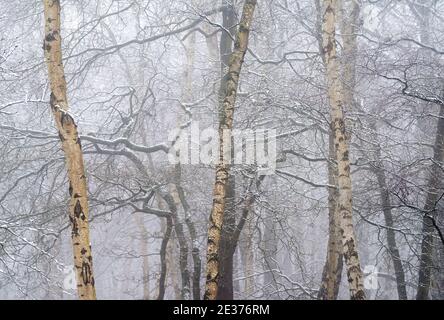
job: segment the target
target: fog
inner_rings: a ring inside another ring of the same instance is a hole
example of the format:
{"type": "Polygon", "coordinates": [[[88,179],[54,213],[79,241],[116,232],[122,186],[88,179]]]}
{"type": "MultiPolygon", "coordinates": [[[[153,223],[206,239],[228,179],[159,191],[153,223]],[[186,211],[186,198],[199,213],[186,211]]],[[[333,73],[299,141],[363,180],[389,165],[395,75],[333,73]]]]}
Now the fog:
{"type": "Polygon", "coordinates": [[[364,298],[369,299],[444,299],[444,179],[444,1],[438,0],[248,0],[95,0],[60,0],[61,33],[53,31],[49,12],[59,1],[36,1],[0,0],[0,299],[82,299],[79,281],[95,290],[97,299],[211,299],[213,293],[219,299],[299,300],[364,298]],[[227,165],[220,162],[224,128],[240,134],[236,150],[241,157],[227,165]],[[59,99],[55,56],[59,34],[67,99],[59,99]],[[90,240],[93,271],[78,264],[75,245],[90,240]],[[83,163],[88,196],[78,195],[72,174],[83,163]],[[67,138],[72,133],[84,161],[72,160],[67,138]],[[76,195],[83,198],[82,223],[76,232],[76,195]],[[73,124],[79,135],[71,131],[62,127],[73,124]],[[249,24],[248,5],[255,11],[249,24]],[[229,111],[234,100],[234,115],[229,111]]]}

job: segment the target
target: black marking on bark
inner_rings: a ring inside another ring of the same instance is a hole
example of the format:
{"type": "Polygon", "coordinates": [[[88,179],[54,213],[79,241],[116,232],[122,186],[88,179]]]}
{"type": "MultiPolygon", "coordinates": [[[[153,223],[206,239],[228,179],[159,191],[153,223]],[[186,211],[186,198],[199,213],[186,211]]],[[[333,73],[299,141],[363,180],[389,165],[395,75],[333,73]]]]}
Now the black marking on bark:
{"type": "Polygon", "coordinates": [[[328,13],[334,14],[334,8],[333,10],[332,6],[328,5],[330,6],[327,6],[325,11],[326,15],[328,13]]]}
{"type": "Polygon", "coordinates": [[[245,33],[249,32],[249,28],[243,24],[240,24],[239,27],[239,33],[245,33]]]}
{"type": "Polygon", "coordinates": [[[50,97],[50,105],[53,110],[53,112],[56,108],[57,100],[53,92],[51,92],[50,97]]]}
{"type": "Polygon", "coordinates": [[[81,249],[81,254],[84,255],[87,253],[87,250],[84,248],[81,249]]]}
{"type": "Polygon", "coordinates": [[[90,264],[86,263],[87,262],[82,262],[82,267],[81,274],[82,280],[84,285],[93,284],[92,279],[93,279],[92,277],[90,264]]]}
{"type": "Polygon", "coordinates": [[[69,195],[72,196],[73,192],[73,188],[71,182],[69,184],[69,188],[68,192],[69,190],[69,195]]]}
{"type": "Polygon", "coordinates": [[[365,298],[365,292],[362,290],[358,290],[351,298],[351,300],[364,300],[365,298]]]}
{"type": "MultiPolygon", "coordinates": [[[[354,241],[353,239],[350,239],[345,242],[346,249],[347,249],[345,253],[346,257],[349,259],[354,256],[355,257],[357,258],[358,256],[355,246],[354,241]]],[[[354,271],[358,271],[360,270],[356,270],[354,271]]]]}
{"type": "Polygon", "coordinates": [[[72,237],[76,237],[79,236],[79,231],[77,221],[75,218],[70,215],[69,217],[72,228],[72,237]]]}
{"type": "Polygon", "coordinates": [[[76,218],[79,218],[83,212],[82,213],[82,208],[79,200],[77,200],[74,208],[74,214],[76,218]]]}
{"type": "Polygon", "coordinates": [[[49,52],[51,50],[51,46],[46,42],[44,42],[43,48],[44,50],[49,52]]]}
{"type": "Polygon", "coordinates": [[[58,134],[59,138],[62,143],[66,140],[63,136],[59,130],[58,134]]]}
{"type": "Polygon", "coordinates": [[[77,198],[75,199],[82,197],[77,193],[75,193],[73,197],[73,198],[77,198]]]}
{"type": "Polygon", "coordinates": [[[57,34],[57,31],[53,31],[52,33],[48,33],[45,37],[45,41],[50,42],[55,41],[56,39],[55,35],[53,34],[57,34]]]}
{"type": "Polygon", "coordinates": [[[333,48],[333,46],[332,42],[329,41],[327,45],[328,46],[326,46],[323,48],[325,56],[326,55],[330,55],[331,52],[333,48]]]}
{"type": "Polygon", "coordinates": [[[72,125],[74,124],[74,120],[69,114],[65,112],[61,112],[60,123],[61,121],[62,126],[67,125],[72,125]]]}

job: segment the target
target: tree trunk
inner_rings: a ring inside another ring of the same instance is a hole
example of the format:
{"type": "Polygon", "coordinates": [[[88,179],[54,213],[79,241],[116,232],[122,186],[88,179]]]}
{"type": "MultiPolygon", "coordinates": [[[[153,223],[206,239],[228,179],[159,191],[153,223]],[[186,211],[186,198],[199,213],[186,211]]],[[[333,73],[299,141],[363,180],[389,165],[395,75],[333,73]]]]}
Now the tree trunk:
{"type": "Polygon", "coordinates": [[[236,227],[236,210],[234,202],[235,202],[235,175],[230,175],[228,179],[228,188],[226,198],[227,205],[225,210],[220,243],[220,269],[219,288],[217,296],[217,300],[233,300],[234,296],[233,289],[233,266],[236,243],[234,243],[233,235],[236,227]]]}
{"type": "Polygon", "coordinates": [[[209,300],[214,300],[217,296],[219,283],[220,261],[220,241],[226,203],[226,198],[228,186],[229,166],[227,159],[224,158],[224,146],[228,143],[224,138],[224,130],[232,131],[233,125],[233,116],[240,73],[247,48],[251,22],[256,4],[257,0],[246,0],[244,6],[242,16],[236,38],[234,51],[231,56],[229,66],[229,71],[227,75],[225,94],[223,102],[223,107],[220,111],[219,118],[219,161],[216,167],[216,179],[213,194],[213,202],[208,233],[207,268],[206,288],[205,292],[204,299],[209,300]]]}
{"type": "Polygon", "coordinates": [[[191,219],[190,206],[186,200],[185,193],[181,185],[181,174],[180,165],[176,165],[176,170],[175,183],[178,196],[179,196],[180,202],[184,210],[185,219],[185,223],[189,231],[192,245],[193,271],[192,283],[193,285],[193,300],[200,300],[200,286],[201,266],[201,262],[200,253],[198,245],[198,238],[196,229],[194,224],[191,219]]]}
{"type": "Polygon", "coordinates": [[[250,181],[251,184],[246,191],[246,194],[241,216],[233,235],[233,242],[235,245],[232,250],[236,251],[236,244],[239,243],[239,250],[241,261],[243,265],[245,281],[244,282],[244,296],[250,299],[255,283],[253,274],[254,260],[253,238],[254,224],[251,215],[254,211],[254,205],[256,198],[260,191],[260,187],[266,176],[262,175],[256,181],[256,192],[251,191],[253,181],[250,181]],[[243,230],[243,241],[238,242],[243,230]]]}
{"type": "MultiPolygon", "coordinates": [[[[235,175],[231,174],[228,179],[228,187],[226,199],[227,207],[225,211],[223,220],[220,244],[220,267],[219,288],[217,298],[219,300],[233,300],[233,261],[234,253],[232,239],[233,233],[236,226],[236,220],[235,216],[236,211],[234,206],[235,196],[235,175]]],[[[225,7],[222,13],[224,31],[223,29],[220,40],[220,53],[221,61],[220,66],[221,78],[219,92],[219,108],[223,108],[223,101],[226,94],[226,89],[228,69],[232,52],[233,42],[232,37],[235,37],[236,27],[236,23],[235,10],[232,4],[227,0],[222,0],[222,5],[225,7]],[[225,30],[229,32],[228,34],[225,30]]]]}
{"type": "Polygon", "coordinates": [[[263,239],[264,271],[268,271],[264,273],[264,288],[265,298],[274,300],[279,298],[278,293],[277,295],[278,287],[276,281],[276,276],[275,274],[278,267],[277,261],[278,243],[274,218],[274,214],[271,210],[267,210],[267,215],[264,220],[264,228],[263,239]]]}
{"type": "Polygon", "coordinates": [[[338,203],[341,218],[340,231],[342,235],[343,253],[346,265],[351,299],[356,300],[365,299],[365,294],[363,286],[363,277],[358,254],[355,234],[352,219],[352,189],[350,171],[349,148],[342,107],[343,107],[343,98],[339,67],[336,51],[335,31],[336,15],[337,9],[336,4],[336,0],[323,0],[323,50],[325,57],[327,72],[328,97],[331,110],[331,120],[334,133],[334,142],[338,165],[338,186],[339,190],[338,203]]]}
{"type": "Polygon", "coordinates": [[[422,231],[423,237],[421,245],[420,266],[418,276],[418,286],[416,299],[421,300],[425,300],[429,299],[429,295],[431,278],[433,246],[433,238],[434,228],[432,219],[436,219],[436,208],[440,193],[442,170],[440,165],[444,159],[444,106],[440,105],[440,110],[434,147],[433,162],[431,169],[428,185],[428,189],[427,196],[423,212],[423,224],[422,231]]]}
{"type": "MultiPolygon", "coordinates": [[[[338,173],[337,168],[337,160],[334,142],[334,131],[331,125],[329,131],[329,142],[328,149],[329,153],[328,172],[328,180],[330,185],[336,186],[336,188],[328,188],[328,205],[329,227],[329,234],[327,246],[327,254],[326,261],[324,266],[320,288],[318,292],[318,299],[327,300],[336,300],[338,295],[340,285],[342,276],[343,263],[342,244],[342,237],[340,233],[340,223],[341,218],[337,201],[338,197],[337,180],[338,173]]],[[[323,63],[326,69],[326,56],[323,48],[322,23],[322,8],[320,0],[315,0],[315,4],[317,12],[316,21],[316,32],[318,45],[323,63]]]]}
{"type": "MultiPolygon", "coordinates": [[[[318,299],[333,300],[337,299],[342,275],[343,262],[342,245],[340,226],[341,216],[337,205],[338,193],[338,189],[329,188],[329,236],[326,262],[323,273],[323,279],[318,295],[318,299]]],[[[341,24],[343,44],[343,54],[342,58],[343,72],[343,83],[344,109],[349,110],[353,109],[354,99],[354,93],[356,84],[355,77],[355,71],[357,48],[356,35],[360,9],[358,1],[350,1],[352,5],[350,15],[347,11],[348,7],[343,5],[347,1],[341,1],[341,24]]],[[[334,132],[330,127],[329,138],[329,155],[330,161],[328,165],[329,180],[329,184],[337,186],[337,181],[338,171],[336,165],[337,160],[334,142],[334,132]]]]}
{"type": "Polygon", "coordinates": [[[339,0],[342,6],[341,9],[342,14],[341,23],[341,29],[343,44],[342,63],[343,69],[342,73],[343,77],[343,103],[345,110],[351,111],[354,109],[355,101],[356,77],[356,62],[358,50],[357,39],[357,34],[359,30],[360,2],[356,0],[351,0],[347,1],[343,0],[339,0]],[[352,5],[349,8],[343,4],[349,3],[352,5]]]}
{"type": "MultiPolygon", "coordinates": [[[[193,272],[193,300],[200,300],[200,282],[201,262],[199,252],[197,245],[197,237],[195,227],[190,215],[190,208],[186,200],[184,191],[181,185],[182,168],[180,162],[174,166],[173,173],[173,182],[170,186],[170,191],[176,207],[175,215],[173,216],[175,229],[179,241],[180,251],[180,263],[182,278],[182,299],[190,299],[190,275],[188,269],[188,253],[189,249],[188,244],[183,227],[183,223],[180,218],[178,212],[180,205],[184,210],[184,220],[187,228],[190,234],[192,250],[192,255],[194,267],[193,272]]],[[[193,70],[194,66],[195,50],[195,34],[194,32],[188,37],[188,42],[185,46],[187,61],[184,76],[182,99],[185,103],[189,103],[192,99],[193,70]]],[[[180,131],[182,118],[179,115],[177,118],[177,127],[180,131]]],[[[177,150],[176,156],[180,157],[180,152],[177,150]]]]}
{"type": "Polygon", "coordinates": [[[188,267],[188,257],[189,249],[184,230],[182,222],[178,215],[178,205],[180,205],[180,200],[176,190],[172,190],[175,192],[167,193],[162,193],[162,198],[166,203],[171,213],[172,218],[173,222],[173,227],[176,234],[179,245],[179,265],[181,276],[181,296],[180,296],[182,300],[189,300],[191,291],[190,288],[190,273],[188,267]]]}
{"type": "Polygon", "coordinates": [[[165,228],[164,237],[161,244],[160,255],[160,259],[161,267],[159,281],[159,287],[157,300],[163,300],[165,295],[165,288],[168,264],[167,263],[167,253],[168,243],[170,239],[172,231],[172,225],[173,223],[171,217],[167,217],[166,220],[166,224],[165,228]]]}
{"type": "Polygon", "coordinates": [[[378,166],[378,169],[376,169],[376,174],[379,186],[383,212],[386,226],[388,250],[392,260],[395,272],[397,287],[398,296],[400,300],[407,300],[407,295],[405,281],[405,276],[399,251],[396,242],[395,233],[393,229],[393,218],[391,210],[391,202],[385,175],[383,168],[378,166]]]}
{"type": "MultiPolygon", "coordinates": [[[[439,164],[443,162],[444,132],[444,106],[440,104],[439,117],[434,146],[433,162],[429,178],[426,199],[423,212],[423,218],[421,250],[419,261],[420,264],[418,274],[418,285],[416,299],[421,300],[425,300],[429,299],[431,276],[433,265],[433,236],[434,228],[432,220],[436,218],[437,201],[440,195],[439,193],[442,186],[441,181],[441,169],[439,164]]],[[[430,45],[430,18],[432,13],[431,2],[422,0],[417,2],[408,2],[418,22],[420,29],[420,41],[425,45],[430,45]]],[[[418,120],[418,126],[426,132],[430,124],[426,121],[418,120]]],[[[424,110],[430,106],[424,104],[422,107],[424,110]]],[[[427,58],[431,53],[426,51],[427,58]]]]}
{"type": "Polygon", "coordinates": [[[388,250],[394,267],[398,296],[400,300],[407,300],[407,295],[405,279],[405,275],[398,247],[396,241],[392,211],[391,208],[392,206],[384,168],[382,161],[381,149],[376,137],[377,130],[375,121],[371,121],[370,126],[374,133],[373,139],[376,143],[375,162],[374,172],[377,178],[380,193],[382,209],[384,216],[386,228],[388,250]]]}
{"type": "MultiPolygon", "coordinates": [[[[244,234],[244,248],[243,252],[245,284],[245,296],[251,299],[255,286],[254,267],[254,263],[255,255],[254,257],[253,238],[253,233],[254,229],[253,220],[251,217],[246,221],[246,226],[244,234]]],[[[253,210],[252,204],[246,203],[244,210],[248,210],[249,216],[253,210]]]]}
{"type": "Polygon", "coordinates": [[[80,299],[89,300],[96,299],[94,282],[92,256],[89,235],[87,180],[86,180],[82,150],[76,124],[73,118],[68,112],[67,88],[62,60],[61,38],[60,29],[61,25],[60,16],[60,2],[56,0],[44,0],[45,35],[44,46],[45,57],[48,69],[48,73],[51,90],[51,97],[50,102],[52,111],[62,144],[62,148],[65,156],[69,182],[70,203],[69,208],[69,217],[72,229],[72,240],[78,295],[80,299]]]}
{"type": "MultiPolygon", "coordinates": [[[[327,300],[336,300],[338,295],[342,274],[343,265],[342,242],[340,230],[340,221],[341,219],[336,200],[338,197],[338,188],[328,188],[328,203],[329,225],[329,233],[326,262],[323,270],[321,286],[318,295],[318,299],[327,300]]],[[[330,185],[337,186],[337,177],[336,156],[334,146],[334,139],[332,130],[329,131],[329,152],[328,175],[328,180],[330,185]]]]}

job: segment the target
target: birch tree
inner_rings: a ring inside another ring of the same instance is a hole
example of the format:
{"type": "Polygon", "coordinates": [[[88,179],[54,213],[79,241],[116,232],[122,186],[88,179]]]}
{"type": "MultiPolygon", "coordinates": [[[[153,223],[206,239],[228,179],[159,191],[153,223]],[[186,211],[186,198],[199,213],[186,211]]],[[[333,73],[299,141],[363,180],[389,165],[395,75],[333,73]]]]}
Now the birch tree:
{"type": "MultiPolygon", "coordinates": [[[[236,226],[236,209],[234,204],[235,198],[235,176],[232,172],[228,178],[228,182],[226,198],[226,203],[221,233],[220,248],[220,252],[221,262],[219,271],[220,275],[219,282],[219,286],[217,300],[233,300],[233,257],[234,253],[233,246],[235,246],[232,239],[236,226]]],[[[235,36],[236,26],[235,7],[226,0],[223,0],[222,3],[225,7],[222,13],[222,25],[223,29],[220,39],[219,53],[220,57],[220,70],[221,80],[218,94],[219,98],[219,104],[218,108],[223,108],[223,104],[226,93],[226,86],[228,78],[226,76],[228,69],[233,48],[233,37],[235,36]]]]}
{"type": "Polygon", "coordinates": [[[59,0],[44,0],[45,35],[43,48],[47,65],[51,94],[50,104],[65,157],[68,176],[70,201],[69,208],[69,216],[72,232],[72,242],[78,294],[79,298],[83,300],[91,300],[96,299],[95,284],[93,272],[93,265],[89,231],[89,221],[88,192],[81,143],[74,118],[69,112],[69,106],[67,96],[67,89],[62,58],[61,21],[60,14],[61,8],[59,0]]]}
{"type": "Polygon", "coordinates": [[[331,120],[333,129],[338,171],[338,205],[341,219],[340,228],[340,232],[342,236],[343,254],[347,270],[347,274],[351,299],[356,300],[366,299],[363,284],[363,277],[360,264],[352,218],[352,189],[350,171],[349,146],[348,139],[346,133],[345,121],[343,111],[343,91],[341,81],[340,72],[335,35],[336,35],[336,17],[338,9],[336,0],[323,0],[323,21],[322,25],[323,35],[323,51],[325,55],[326,70],[327,74],[328,98],[331,110],[331,120]]]}
{"type": "Polygon", "coordinates": [[[255,0],[246,0],[243,9],[242,15],[237,33],[233,52],[230,58],[225,89],[223,103],[219,111],[219,157],[216,169],[216,179],[213,192],[213,203],[210,217],[208,235],[207,262],[207,270],[206,285],[204,297],[205,300],[212,300],[216,299],[218,291],[220,263],[220,243],[222,227],[226,205],[226,200],[228,188],[228,180],[230,173],[230,165],[224,155],[226,145],[231,145],[230,141],[226,141],[225,132],[231,132],[233,125],[233,121],[234,109],[240,74],[248,44],[248,40],[253,16],[257,1],[255,0]]]}
{"type": "MultiPolygon", "coordinates": [[[[337,298],[341,281],[343,267],[342,238],[340,232],[340,227],[341,217],[337,203],[338,197],[338,189],[337,184],[338,176],[337,159],[334,140],[334,129],[331,124],[328,129],[328,159],[327,168],[329,185],[334,186],[328,188],[328,231],[327,252],[326,261],[323,268],[321,284],[318,293],[318,299],[329,300],[334,300],[337,298]]],[[[326,53],[323,49],[322,18],[322,8],[320,0],[315,0],[316,11],[316,38],[318,45],[324,68],[326,68],[326,53]]]]}

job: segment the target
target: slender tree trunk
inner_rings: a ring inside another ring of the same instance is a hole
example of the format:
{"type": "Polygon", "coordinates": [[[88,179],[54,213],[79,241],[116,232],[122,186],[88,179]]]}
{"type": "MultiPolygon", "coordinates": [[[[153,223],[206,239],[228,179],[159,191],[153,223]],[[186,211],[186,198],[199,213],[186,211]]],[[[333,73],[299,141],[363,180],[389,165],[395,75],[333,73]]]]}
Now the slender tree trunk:
{"type": "Polygon", "coordinates": [[[356,63],[358,51],[357,36],[359,29],[360,5],[360,0],[339,0],[342,6],[341,7],[342,16],[341,21],[341,28],[343,44],[343,52],[341,57],[343,70],[342,72],[343,80],[342,82],[343,86],[343,103],[345,110],[351,111],[354,109],[355,101],[356,77],[356,63]],[[346,5],[346,4],[350,4],[350,8],[346,5]]]}
{"type": "Polygon", "coordinates": [[[253,212],[253,204],[254,200],[252,196],[250,196],[246,201],[242,210],[245,220],[241,239],[239,243],[239,250],[241,263],[243,267],[244,283],[244,287],[243,294],[246,299],[251,299],[251,295],[252,295],[255,284],[253,265],[254,263],[253,240],[253,221],[251,215],[252,210],[253,212]]]}
{"type": "Polygon", "coordinates": [[[264,266],[264,271],[268,271],[264,275],[264,291],[266,299],[274,299],[278,298],[276,281],[275,274],[278,267],[277,261],[277,257],[278,247],[276,231],[273,213],[268,209],[267,214],[264,223],[263,244],[264,266]]]}
{"type": "Polygon", "coordinates": [[[172,218],[173,222],[173,227],[176,234],[179,245],[179,265],[181,276],[181,299],[185,300],[189,300],[191,296],[190,283],[190,273],[188,267],[188,257],[189,249],[184,230],[182,222],[178,215],[178,205],[180,205],[180,201],[179,196],[175,189],[174,192],[162,194],[162,198],[166,203],[171,213],[172,218]]]}
{"type": "MultiPolygon", "coordinates": [[[[343,265],[342,242],[340,230],[340,222],[341,218],[336,201],[338,198],[338,188],[328,188],[328,203],[329,225],[329,233],[326,262],[324,266],[321,285],[318,295],[318,299],[329,300],[336,300],[338,295],[342,274],[343,265]]],[[[330,129],[329,136],[329,152],[328,175],[328,180],[330,185],[337,186],[337,177],[336,156],[334,146],[334,139],[332,131],[330,129]]]]}
{"type": "Polygon", "coordinates": [[[50,102],[52,111],[62,144],[62,148],[65,155],[67,172],[68,172],[70,201],[69,210],[69,217],[72,229],[72,240],[78,292],[79,299],[88,300],[96,299],[94,282],[92,256],[89,235],[89,229],[88,212],[89,214],[87,187],[82,150],[76,124],[73,118],[68,112],[67,88],[62,60],[61,37],[60,4],[59,0],[44,0],[45,35],[44,46],[45,57],[48,69],[48,73],[51,90],[51,97],[50,102]]]}
{"type": "Polygon", "coordinates": [[[217,35],[214,31],[212,34],[212,27],[207,24],[206,23],[203,27],[204,33],[208,34],[205,38],[206,45],[208,54],[208,61],[210,66],[211,74],[217,74],[217,80],[219,77],[219,65],[220,67],[219,58],[219,52],[217,35]]]}
{"type": "Polygon", "coordinates": [[[429,295],[431,278],[431,273],[433,266],[432,260],[433,250],[433,240],[434,228],[432,220],[436,218],[436,207],[440,196],[442,184],[441,180],[442,174],[442,169],[440,166],[444,159],[444,106],[440,105],[440,109],[436,135],[434,146],[433,163],[431,169],[428,185],[428,190],[423,215],[423,224],[422,231],[423,237],[421,245],[420,266],[418,276],[418,286],[416,298],[419,300],[424,300],[429,299],[429,295]]]}
{"type": "Polygon", "coordinates": [[[157,300],[163,300],[165,295],[165,288],[167,272],[167,253],[168,243],[170,239],[172,231],[173,225],[171,217],[167,217],[166,220],[166,224],[165,228],[164,237],[161,244],[160,255],[160,260],[161,266],[159,282],[159,288],[157,300]]]}
{"type": "MultiPolygon", "coordinates": [[[[433,238],[434,228],[432,220],[436,218],[437,202],[440,196],[439,192],[442,187],[441,178],[442,169],[438,166],[444,159],[443,153],[444,127],[444,106],[440,105],[439,115],[433,153],[433,161],[429,178],[426,199],[424,207],[422,232],[421,253],[419,258],[418,285],[416,299],[421,300],[425,300],[430,298],[430,291],[431,277],[433,265],[433,238]]],[[[430,19],[432,12],[431,6],[432,2],[421,0],[417,2],[408,2],[418,22],[420,29],[420,41],[425,45],[430,45],[430,19]]],[[[419,120],[418,124],[423,130],[427,130],[429,123],[419,120]]],[[[427,49],[425,57],[430,57],[430,53],[427,49]]],[[[427,104],[422,108],[430,108],[427,104]]]]}
{"type": "Polygon", "coordinates": [[[374,172],[377,178],[381,199],[382,209],[384,216],[386,228],[388,250],[394,267],[398,296],[400,300],[407,300],[407,295],[405,279],[405,274],[395,236],[393,216],[391,208],[392,206],[383,163],[380,146],[377,140],[376,134],[377,130],[375,121],[371,121],[370,126],[374,133],[373,140],[377,145],[375,155],[375,163],[374,172]]]}
{"type": "MultiPolygon", "coordinates": [[[[245,292],[246,296],[251,297],[252,294],[255,287],[254,268],[254,263],[255,255],[254,257],[253,239],[254,231],[253,220],[250,216],[246,223],[246,229],[244,233],[245,246],[244,247],[244,271],[246,279],[245,282],[245,292]]],[[[246,204],[250,207],[250,214],[253,209],[250,205],[246,204]]]]}
{"type": "MultiPolygon", "coordinates": [[[[332,300],[337,299],[342,273],[343,264],[342,243],[340,229],[340,224],[341,218],[338,206],[336,200],[339,194],[337,189],[329,188],[329,236],[326,262],[323,273],[323,280],[317,297],[321,299],[332,300]]],[[[343,44],[343,54],[342,59],[343,73],[343,105],[346,110],[352,110],[354,102],[354,93],[356,84],[355,75],[355,71],[357,48],[356,33],[360,10],[360,5],[358,1],[341,1],[341,24],[343,44]],[[351,3],[350,14],[347,11],[346,3],[351,3]]],[[[329,155],[330,161],[328,165],[329,181],[330,184],[337,186],[337,181],[338,171],[336,165],[337,160],[334,142],[334,132],[330,127],[329,146],[329,155]]],[[[323,59],[325,64],[326,58],[323,59]]]]}
{"type": "MultiPolygon", "coordinates": [[[[233,268],[235,249],[235,245],[232,239],[236,221],[235,216],[236,212],[234,207],[235,195],[235,175],[230,175],[228,180],[227,203],[228,207],[224,216],[221,237],[221,259],[219,287],[217,300],[231,300],[234,298],[233,287],[233,268]]],[[[222,0],[222,5],[226,7],[222,12],[223,21],[222,26],[226,29],[221,33],[219,52],[217,52],[217,46],[216,37],[212,36],[207,37],[207,47],[211,58],[211,62],[217,61],[217,57],[221,56],[219,68],[220,73],[219,102],[219,108],[222,108],[225,92],[228,68],[233,45],[233,38],[235,37],[236,27],[235,11],[233,5],[227,0],[222,0]]]]}
{"type": "MultiPolygon", "coordinates": [[[[174,244],[174,238],[170,231],[170,236],[166,237],[168,232],[165,233],[164,241],[167,238],[166,245],[170,244],[170,246],[166,248],[166,260],[165,270],[169,271],[165,275],[170,274],[176,299],[183,299],[188,300],[190,297],[190,276],[188,268],[188,246],[183,229],[183,225],[178,216],[177,211],[177,206],[175,200],[176,196],[179,204],[180,204],[179,196],[174,194],[157,189],[155,192],[158,200],[158,204],[159,208],[163,208],[163,200],[168,208],[171,216],[167,217],[172,221],[167,220],[166,230],[168,231],[169,223],[172,223],[172,228],[176,234],[179,247],[179,267],[181,275],[181,288],[177,284],[177,280],[174,263],[177,257],[174,244]]],[[[148,172],[142,161],[131,153],[126,156],[133,162],[146,182],[151,185],[157,184],[149,178],[148,172]]],[[[151,171],[154,167],[150,155],[148,158],[151,171]]],[[[163,269],[162,264],[161,267],[163,269]]]]}
{"type": "Polygon", "coordinates": [[[175,184],[178,196],[181,204],[184,210],[185,219],[185,223],[189,231],[192,245],[193,271],[192,283],[193,285],[193,300],[200,300],[200,287],[201,265],[200,250],[199,252],[197,232],[194,224],[191,218],[191,208],[186,200],[185,193],[181,185],[181,172],[180,167],[176,171],[175,184]]]}
{"type": "Polygon", "coordinates": [[[251,190],[247,190],[247,192],[243,206],[241,216],[233,235],[233,242],[235,245],[232,250],[235,251],[237,246],[236,244],[239,243],[239,249],[241,261],[243,266],[245,279],[244,284],[244,294],[246,297],[250,297],[255,284],[253,273],[254,261],[253,236],[254,235],[253,230],[254,230],[252,212],[254,212],[254,205],[257,195],[260,191],[260,187],[266,176],[260,176],[256,182],[256,192],[252,192],[251,190]],[[243,231],[243,240],[239,242],[240,235],[243,231]]]}
{"type": "MultiPolygon", "coordinates": [[[[432,292],[432,299],[439,300],[444,300],[444,245],[440,245],[437,249],[436,256],[436,266],[437,264],[436,273],[433,275],[436,279],[437,287],[436,292],[432,292]]],[[[440,230],[444,230],[444,220],[443,207],[441,204],[438,209],[438,215],[437,220],[441,222],[438,224],[438,228],[440,228],[440,230]]]]}
{"type": "MultiPolygon", "coordinates": [[[[252,186],[252,180],[250,180],[250,185],[246,192],[245,200],[243,202],[243,206],[240,218],[236,225],[234,226],[230,236],[230,245],[225,248],[228,250],[227,256],[232,258],[233,260],[231,264],[231,282],[233,282],[233,265],[237,246],[240,244],[240,254],[245,276],[245,292],[246,296],[250,296],[246,288],[252,288],[254,283],[252,275],[254,258],[252,245],[253,233],[252,219],[248,219],[253,210],[253,206],[256,198],[256,196],[250,189],[252,186]],[[239,241],[241,234],[244,230],[245,224],[244,241],[239,241]]],[[[265,176],[260,176],[256,181],[256,195],[265,177],[265,176]]],[[[230,284],[233,291],[235,284],[239,287],[239,280],[235,283],[230,284]]],[[[224,299],[219,297],[216,299],[224,299]]]]}
{"type": "MultiPolygon", "coordinates": [[[[179,192],[180,188],[182,192],[182,197],[184,197],[184,193],[180,186],[180,182],[182,169],[180,163],[177,163],[172,170],[173,180],[169,186],[170,192],[161,196],[166,201],[171,212],[173,212],[173,223],[179,246],[179,265],[181,273],[182,284],[181,295],[181,299],[188,300],[191,298],[190,277],[190,273],[188,267],[188,259],[189,247],[184,228],[184,224],[182,219],[179,214],[179,209],[185,199],[181,199],[179,192]]],[[[192,98],[192,85],[195,51],[195,34],[193,31],[188,38],[188,43],[184,45],[186,53],[186,65],[184,71],[182,90],[182,100],[187,104],[192,98]]],[[[182,118],[179,113],[176,119],[178,129],[180,130],[182,118]]],[[[178,150],[176,156],[180,157],[180,153],[178,150]]],[[[192,223],[189,218],[187,226],[192,223]]]]}
{"type": "MultiPolygon", "coordinates": [[[[234,278],[236,274],[238,277],[240,274],[241,267],[240,262],[240,253],[236,246],[234,255],[233,256],[233,283],[233,299],[237,299],[235,295],[236,293],[238,298],[241,292],[241,282],[239,278],[234,278]]],[[[240,244],[239,242],[238,245],[240,244]]]]}
{"type": "MultiPolygon", "coordinates": [[[[222,226],[220,245],[220,254],[219,287],[217,297],[218,300],[233,300],[233,257],[234,253],[232,249],[233,245],[232,240],[232,236],[236,225],[235,208],[234,204],[235,198],[235,174],[230,174],[228,178],[228,183],[226,199],[227,203],[222,226]]],[[[219,109],[223,108],[223,104],[228,77],[227,76],[231,54],[232,54],[233,41],[232,39],[235,35],[236,27],[235,10],[232,4],[227,0],[222,0],[222,5],[226,6],[222,13],[224,31],[223,29],[220,40],[220,49],[221,65],[220,63],[221,78],[219,92],[219,109]]]]}
{"type": "Polygon", "coordinates": [[[349,153],[349,148],[343,113],[343,97],[336,46],[335,35],[336,13],[337,11],[336,0],[323,0],[323,49],[325,56],[327,72],[328,97],[331,110],[331,119],[334,132],[334,140],[338,166],[338,186],[339,190],[338,205],[341,217],[340,232],[342,235],[343,253],[347,269],[347,274],[351,299],[356,300],[365,299],[365,294],[363,286],[363,277],[358,254],[355,234],[352,219],[352,196],[349,153]]]}
{"type": "Polygon", "coordinates": [[[226,197],[226,210],[225,210],[220,243],[220,269],[219,288],[217,298],[217,300],[233,300],[234,296],[233,289],[233,271],[234,255],[236,243],[234,243],[233,234],[236,227],[236,210],[234,202],[235,202],[235,176],[230,174],[228,181],[228,185],[226,197]]]}
{"type": "Polygon", "coordinates": [[[233,116],[239,79],[245,54],[247,49],[249,33],[254,11],[257,0],[246,0],[244,6],[242,16],[236,38],[234,51],[231,56],[230,60],[223,106],[220,111],[219,120],[219,162],[216,167],[216,179],[213,194],[213,202],[208,233],[207,270],[206,286],[204,299],[208,300],[212,300],[216,299],[219,285],[220,259],[220,241],[226,203],[226,198],[228,186],[228,178],[230,173],[228,161],[224,157],[224,153],[225,145],[229,143],[224,139],[224,130],[232,131],[233,125],[233,116]]]}
{"type": "MultiPolygon", "coordinates": [[[[174,172],[174,194],[177,207],[181,205],[184,211],[184,218],[186,226],[190,235],[191,241],[192,251],[193,267],[192,284],[193,300],[200,300],[200,288],[201,266],[200,252],[198,246],[196,229],[191,216],[191,210],[186,199],[184,190],[182,187],[181,182],[182,168],[180,163],[175,165],[174,172]]],[[[182,96],[184,101],[188,103],[192,98],[193,71],[194,67],[195,50],[196,34],[193,32],[189,37],[188,43],[186,46],[187,64],[185,69],[183,91],[182,96]]],[[[178,123],[178,128],[180,128],[180,123],[178,123]]]]}
{"type": "MultiPolygon", "coordinates": [[[[329,140],[328,149],[329,153],[328,172],[328,180],[330,185],[336,186],[336,188],[328,188],[328,205],[329,227],[329,233],[327,247],[327,255],[325,264],[323,270],[321,284],[318,293],[318,299],[327,300],[336,300],[338,295],[340,285],[342,276],[343,263],[342,244],[342,237],[340,233],[340,222],[341,218],[337,201],[339,195],[337,187],[337,179],[338,175],[336,151],[334,141],[334,131],[331,125],[329,131],[329,140]]],[[[322,6],[319,0],[314,0],[317,12],[316,21],[316,33],[318,46],[325,69],[326,67],[326,57],[323,47],[322,24],[322,6]]]]}
{"type": "Polygon", "coordinates": [[[386,226],[387,240],[388,248],[393,264],[395,272],[397,287],[398,296],[400,300],[407,300],[407,294],[405,280],[405,276],[400,255],[396,241],[395,233],[393,229],[394,225],[393,218],[391,210],[391,204],[390,197],[386,180],[385,174],[382,168],[378,167],[375,172],[378,180],[383,212],[386,226]]]}

